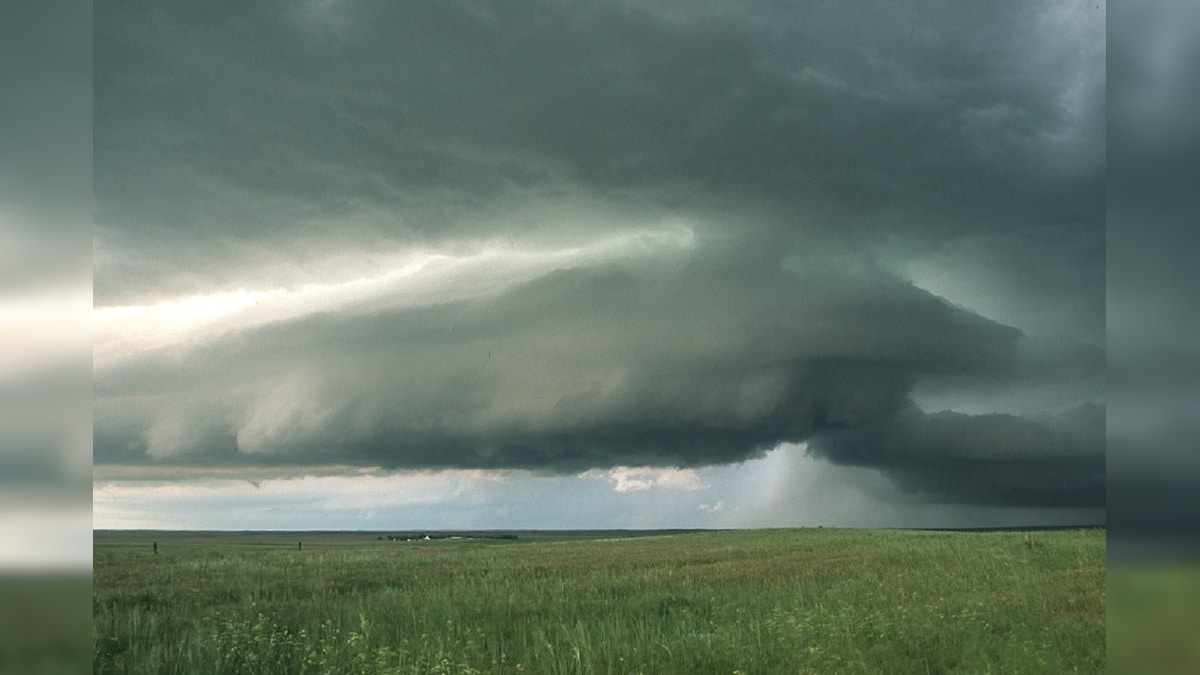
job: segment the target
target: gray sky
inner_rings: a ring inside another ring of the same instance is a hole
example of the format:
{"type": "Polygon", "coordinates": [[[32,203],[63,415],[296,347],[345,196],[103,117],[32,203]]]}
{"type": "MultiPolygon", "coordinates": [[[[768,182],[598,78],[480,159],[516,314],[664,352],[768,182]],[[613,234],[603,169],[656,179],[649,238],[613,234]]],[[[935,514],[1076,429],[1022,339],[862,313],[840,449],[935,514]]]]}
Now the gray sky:
{"type": "Polygon", "coordinates": [[[327,0],[295,3],[101,3],[95,7],[94,505],[96,527],[634,527],[796,525],[955,525],[1102,521],[1104,512],[1105,12],[1104,3],[618,3],[512,2],[373,3],[327,0]]]}

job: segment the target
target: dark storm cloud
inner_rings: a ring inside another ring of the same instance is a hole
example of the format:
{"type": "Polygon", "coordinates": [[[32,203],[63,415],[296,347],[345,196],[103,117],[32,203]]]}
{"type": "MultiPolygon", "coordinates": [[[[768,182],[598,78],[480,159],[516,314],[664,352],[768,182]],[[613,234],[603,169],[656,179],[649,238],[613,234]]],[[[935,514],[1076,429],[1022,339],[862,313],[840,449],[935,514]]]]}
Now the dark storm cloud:
{"type": "MultiPolygon", "coordinates": [[[[690,11],[613,3],[549,3],[433,3],[420,6],[347,2],[170,7],[149,3],[107,8],[97,13],[97,218],[102,255],[97,270],[97,296],[118,299],[181,285],[233,287],[241,271],[225,269],[255,259],[269,271],[321,241],[354,239],[362,246],[494,235],[548,236],[545,224],[495,217],[505,206],[574,195],[669,209],[755,211],[754,225],[794,233],[798,243],[819,237],[861,246],[887,238],[939,242],[984,230],[1021,231],[997,266],[1020,267],[1019,279],[1038,278],[1045,264],[1024,264],[1023,252],[1075,251],[1079,241],[1093,242],[1078,264],[1103,269],[1094,247],[1103,210],[1102,58],[1084,59],[1091,44],[1059,46],[1062,31],[1039,5],[1004,3],[964,10],[954,3],[880,7],[732,8],[690,11]]],[[[557,235],[573,226],[557,219],[548,226],[557,235]]]]}
{"type": "Polygon", "coordinates": [[[884,469],[901,487],[933,501],[1053,507],[1102,507],[1106,504],[1104,406],[1087,404],[1063,414],[1031,417],[1005,414],[968,415],[949,411],[927,414],[908,407],[885,419],[851,430],[822,434],[810,444],[817,455],[844,464],[884,469]]]}
{"type": "Polygon", "coordinates": [[[654,270],[626,264],[558,271],[526,283],[488,302],[463,302],[380,312],[316,316],[235,334],[199,348],[163,351],[112,369],[97,379],[97,460],[229,461],[307,463],[331,459],[384,466],[540,467],[562,471],[625,464],[688,465],[744,460],[787,440],[800,441],[817,431],[868,424],[905,406],[913,379],[922,374],[950,373],[988,377],[1011,369],[1018,332],[963,311],[884,273],[803,275],[753,267],[718,268],[702,254],[696,259],[654,270]]]}
{"type": "Polygon", "coordinates": [[[904,484],[948,501],[1093,505],[1094,457],[1065,457],[1038,433],[1050,423],[1017,418],[922,417],[918,395],[997,388],[1030,402],[1029,387],[1053,387],[1088,400],[1103,360],[1104,156],[1103,8],[1087,4],[994,3],[832,4],[563,3],[549,0],[519,3],[120,3],[96,10],[96,304],[140,303],[217,290],[293,289],[381,277],[397,252],[495,255],[495,266],[446,292],[370,297],[127,355],[108,343],[95,377],[97,463],[357,465],[395,467],[520,467],[567,471],[624,464],[695,465],[744,460],[785,441],[815,439],[833,461],[858,462],[860,441],[894,431],[894,455],[861,454],[904,484]],[[595,241],[664,229],[687,230],[688,241],[592,256],[595,241]],[[987,459],[1007,433],[1031,442],[1017,459],[987,459]],[[584,253],[537,269],[518,261],[553,250],[584,253]],[[975,484],[954,466],[1005,466],[975,484]],[[1059,491],[1033,477],[1039,470],[1058,477],[1059,491]]]}

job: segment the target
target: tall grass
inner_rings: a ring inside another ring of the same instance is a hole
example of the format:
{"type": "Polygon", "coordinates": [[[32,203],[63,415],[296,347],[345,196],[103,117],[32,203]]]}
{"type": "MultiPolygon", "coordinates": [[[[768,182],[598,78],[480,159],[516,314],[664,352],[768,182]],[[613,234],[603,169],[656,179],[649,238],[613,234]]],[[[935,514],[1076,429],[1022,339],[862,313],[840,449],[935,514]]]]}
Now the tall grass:
{"type": "Polygon", "coordinates": [[[156,556],[145,546],[98,545],[95,552],[93,666],[96,673],[921,673],[1099,673],[1105,668],[1105,537],[1101,530],[1042,532],[1032,542],[1024,534],[822,530],[703,533],[648,538],[499,544],[464,541],[306,545],[304,550],[233,545],[172,545],[156,556]]]}

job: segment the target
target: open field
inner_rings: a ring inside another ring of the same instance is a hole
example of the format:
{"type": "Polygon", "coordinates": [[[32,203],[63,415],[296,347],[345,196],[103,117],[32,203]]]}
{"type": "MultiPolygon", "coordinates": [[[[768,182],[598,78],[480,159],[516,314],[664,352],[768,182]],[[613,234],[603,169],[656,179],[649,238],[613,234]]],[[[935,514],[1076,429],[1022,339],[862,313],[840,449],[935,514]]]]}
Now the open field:
{"type": "Polygon", "coordinates": [[[515,540],[461,539],[397,542],[376,539],[385,533],[172,534],[97,533],[95,538],[93,666],[96,673],[940,673],[1101,673],[1105,666],[1105,531],[1096,529],[1035,532],[938,532],[796,529],[605,537],[603,533],[520,536],[515,540]]]}

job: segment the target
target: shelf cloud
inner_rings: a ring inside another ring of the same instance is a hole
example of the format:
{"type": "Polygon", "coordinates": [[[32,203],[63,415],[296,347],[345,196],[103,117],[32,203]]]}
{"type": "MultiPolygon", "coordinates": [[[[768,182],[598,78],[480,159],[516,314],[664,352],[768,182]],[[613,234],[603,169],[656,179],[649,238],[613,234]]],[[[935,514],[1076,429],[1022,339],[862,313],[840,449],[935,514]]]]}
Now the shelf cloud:
{"type": "MultiPolygon", "coordinates": [[[[859,3],[794,7],[784,3],[569,3],[534,0],[515,3],[207,3],[184,7],[135,2],[95,10],[95,463],[153,467],[163,477],[270,468],[484,469],[597,475],[635,492],[695,468],[746,462],[784,444],[807,442],[810,455],[835,464],[880,469],[905,491],[936,503],[1044,507],[1104,507],[1104,10],[1093,3],[899,4],[865,10],[859,3]]],[[[726,503],[715,493],[704,498],[710,512],[726,503]]]]}

